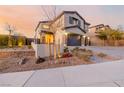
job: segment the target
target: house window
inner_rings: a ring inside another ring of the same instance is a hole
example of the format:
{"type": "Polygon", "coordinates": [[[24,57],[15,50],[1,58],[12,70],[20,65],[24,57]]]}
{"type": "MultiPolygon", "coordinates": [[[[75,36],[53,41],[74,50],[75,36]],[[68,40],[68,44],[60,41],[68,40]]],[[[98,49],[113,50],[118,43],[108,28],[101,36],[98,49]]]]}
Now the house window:
{"type": "Polygon", "coordinates": [[[72,17],[69,17],[69,23],[75,25],[81,26],[81,21],[76,18],[72,17]]]}
{"type": "Polygon", "coordinates": [[[53,43],[53,34],[46,33],[42,33],[41,36],[41,41],[40,39],[41,43],[45,44],[52,43],[53,43]]]}
{"type": "Polygon", "coordinates": [[[49,29],[49,26],[44,24],[44,25],[41,26],[45,29],[49,29]]]}

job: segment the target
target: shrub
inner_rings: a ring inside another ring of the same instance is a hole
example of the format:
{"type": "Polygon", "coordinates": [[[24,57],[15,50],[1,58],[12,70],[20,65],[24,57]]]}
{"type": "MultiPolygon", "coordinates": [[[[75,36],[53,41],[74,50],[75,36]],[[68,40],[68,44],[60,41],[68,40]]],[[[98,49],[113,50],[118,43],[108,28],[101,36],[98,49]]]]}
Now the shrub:
{"type": "Polygon", "coordinates": [[[13,38],[12,41],[12,45],[13,47],[17,46],[17,40],[13,38]]]}
{"type": "Polygon", "coordinates": [[[85,53],[90,56],[93,56],[93,54],[92,50],[87,50],[85,53]]]}
{"type": "Polygon", "coordinates": [[[65,58],[72,57],[72,54],[68,52],[69,53],[64,53],[62,56],[62,58],[65,58]]]}
{"type": "Polygon", "coordinates": [[[93,54],[92,50],[88,50],[84,48],[82,49],[77,47],[75,48],[72,50],[71,49],[72,54],[76,56],[80,59],[87,61],[89,61],[91,56],[93,56],[93,54]]]}
{"type": "Polygon", "coordinates": [[[97,56],[102,57],[106,57],[107,55],[101,52],[102,53],[98,53],[97,56]]]}
{"type": "Polygon", "coordinates": [[[87,51],[84,47],[83,49],[80,49],[78,50],[84,52],[87,51]]]}
{"type": "Polygon", "coordinates": [[[69,51],[68,47],[64,47],[63,52],[66,53],[64,52],[69,52],[69,51]]]}
{"type": "Polygon", "coordinates": [[[84,60],[85,61],[89,61],[90,60],[90,56],[86,54],[81,54],[77,56],[78,58],[84,60]]]}
{"type": "Polygon", "coordinates": [[[18,41],[18,46],[21,47],[24,45],[25,45],[25,38],[21,36],[19,36],[18,41]]]}
{"type": "Polygon", "coordinates": [[[7,46],[8,44],[8,36],[0,35],[0,46],[7,46]]]}

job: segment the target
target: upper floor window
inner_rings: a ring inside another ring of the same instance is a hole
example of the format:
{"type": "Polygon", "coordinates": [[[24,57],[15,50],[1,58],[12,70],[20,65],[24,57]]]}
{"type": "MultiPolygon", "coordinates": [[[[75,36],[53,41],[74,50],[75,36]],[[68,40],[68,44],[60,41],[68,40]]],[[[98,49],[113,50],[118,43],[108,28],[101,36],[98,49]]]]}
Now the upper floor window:
{"type": "Polygon", "coordinates": [[[69,17],[69,23],[75,25],[81,26],[81,23],[79,19],[73,17],[69,17]]]}
{"type": "Polygon", "coordinates": [[[88,31],[88,26],[89,25],[85,24],[85,30],[88,31]]]}
{"type": "Polygon", "coordinates": [[[49,26],[45,24],[41,26],[45,29],[49,29],[49,26]]]}

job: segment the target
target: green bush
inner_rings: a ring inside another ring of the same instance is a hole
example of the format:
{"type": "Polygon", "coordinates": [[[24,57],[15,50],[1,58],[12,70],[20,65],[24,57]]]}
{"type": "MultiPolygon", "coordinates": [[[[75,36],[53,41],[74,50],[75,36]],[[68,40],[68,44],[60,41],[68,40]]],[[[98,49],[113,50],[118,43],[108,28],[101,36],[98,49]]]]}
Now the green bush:
{"type": "Polygon", "coordinates": [[[8,36],[2,35],[0,35],[0,46],[7,46],[8,44],[8,36]]]}
{"type": "Polygon", "coordinates": [[[72,50],[77,51],[79,50],[79,47],[76,47],[72,50]]]}
{"type": "Polygon", "coordinates": [[[0,49],[8,48],[8,46],[0,46],[0,49]]]}
{"type": "Polygon", "coordinates": [[[12,41],[12,45],[13,47],[17,46],[17,40],[13,38],[12,41]]]}

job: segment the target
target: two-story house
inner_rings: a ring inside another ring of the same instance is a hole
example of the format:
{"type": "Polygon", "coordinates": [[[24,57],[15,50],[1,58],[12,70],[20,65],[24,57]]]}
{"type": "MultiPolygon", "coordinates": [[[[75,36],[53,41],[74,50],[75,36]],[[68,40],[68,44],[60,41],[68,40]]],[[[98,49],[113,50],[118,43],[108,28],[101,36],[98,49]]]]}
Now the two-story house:
{"type": "Polygon", "coordinates": [[[55,46],[56,44],[56,51],[58,51],[62,52],[64,47],[67,46],[69,47],[74,46],[72,47],[79,46],[83,46],[86,41],[86,36],[85,36],[88,30],[88,28],[90,24],[87,22],[86,21],[78,12],[74,11],[64,11],[54,19],[49,21],[40,21],[35,30],[35,38],[40,38],[40,44],[38,44],[35,40],[35,44],[33,44],[37,46],[33,46],[37,53],[36,57],[37,56],[41,56],[39,57],[48,56],[49,56],[50,52],[49,54],[50,51],[52,55],[53,49],[53,42],[55,46]]]}
{"type": "Polygon", "coordinates": [[[98,38],[97,36],[99,31],[105,30],[106,29],[110,29],[110,26],[109,25],[99,24],[94,26],[89,27],[89,30],[87,34],[90,38],[90,40],[92,43],[92,45],[96,46],[97,45],[102,46],[103,45],[103,41],[98,38]]]}

